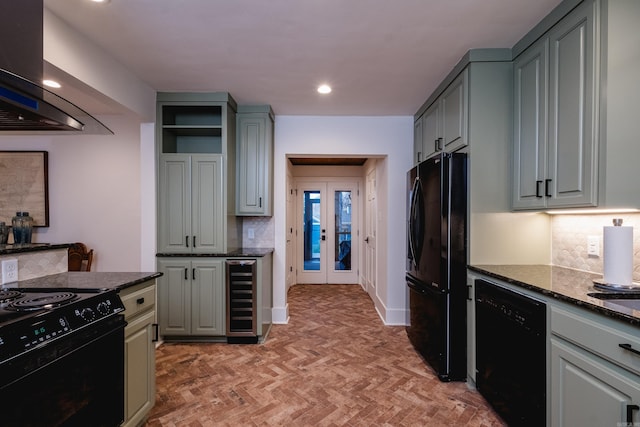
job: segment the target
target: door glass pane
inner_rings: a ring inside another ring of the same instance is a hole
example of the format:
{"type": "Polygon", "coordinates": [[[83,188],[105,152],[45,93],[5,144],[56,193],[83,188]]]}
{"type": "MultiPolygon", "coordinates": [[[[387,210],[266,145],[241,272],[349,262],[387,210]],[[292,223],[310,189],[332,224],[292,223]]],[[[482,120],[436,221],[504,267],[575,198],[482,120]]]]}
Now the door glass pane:
{"type": "Polygon", "coordinates": [[[335,191],[335,198],[334,202],[335,210],[334,214],[335,218],[335,270],[351,270],[351,235],[352,231],[351,216],[352,209],[351,202],[351,191],[335,191]]]}
{"type": "Polygon", "coordinates": [[[304,270],[320,270],[320,200],[320,191],[304,191],[303,231],[304,235],[304,270]]]}

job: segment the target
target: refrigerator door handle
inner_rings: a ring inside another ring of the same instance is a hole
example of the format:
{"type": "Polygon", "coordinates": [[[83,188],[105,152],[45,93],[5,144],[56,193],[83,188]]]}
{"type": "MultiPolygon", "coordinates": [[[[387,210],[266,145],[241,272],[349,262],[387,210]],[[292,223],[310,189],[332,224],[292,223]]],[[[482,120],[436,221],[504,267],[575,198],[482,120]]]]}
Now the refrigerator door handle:
{"type": "Polygon", "coordinates": [[[414,240],[414,236],[416,232],[415,227],[416,225],[413,220],[416,214],[417,200],[421,194],[422,189],[421,184],[419,177],[416,177],[413,184],[408,227],[409,229],[409,248],[410,252],[409,257],[412,263],[416,269],[418,268],[419,256],[417,252],[416,241],[414,240]]]}

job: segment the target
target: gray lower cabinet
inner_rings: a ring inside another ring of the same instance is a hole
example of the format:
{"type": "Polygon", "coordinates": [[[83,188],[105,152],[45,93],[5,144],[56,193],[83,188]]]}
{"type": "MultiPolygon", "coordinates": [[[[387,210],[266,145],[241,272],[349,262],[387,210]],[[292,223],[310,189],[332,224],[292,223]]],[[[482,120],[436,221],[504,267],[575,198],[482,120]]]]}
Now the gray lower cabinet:
{"type": "Polygon", "coordinates": [[[594,124],[597,118],[596,98],[598,93],[595,77],[599,64],[596,24],[597,19],[593,0],[587,0],[558,22],[539,40],[517,57],[514,62],[514,133],[512,203],[513,210],[593,206],[597,205],[597,135],[594,131],[594,124]]]}
{"type": "Polygon", "coordinates": [[[163,190],[158,193],[159,202],[158,251],[166,253],[213,253],[226,251],[224,226],[225,214],[223,201],[224,193],[224,163],[222,154],[200,154],[196,155],[180,154],[165,154],[160,157],[159,172],[159,187],[163,190]]]}
{"type": "Polygon", "coordinates": [[[125,331],[125,417],[124,427],[132,427],[142,425],[155,402],[155,349],[154,340],[156,289],[156,281],[149,281],[125,289],[119,292],[125,308],[124,316],[127,323],[125,331]]]}
{"type": "Polygon", "coordinates": [[[166,339],[173,337],[219,337],[225,335],[225,297],[224,274],[224,259],[218,258],[197,258],[169,257],[158,260],[158,270],[164,274],[158,280],[159,322],[160,334],[166,339]]]}
{"type": "Polygon", "coordinates": [[[640,356],[619,346],[627,345],[636,350],[640,349],[640,338],[635,331],[626,325],[584,310],[554,305],[551,310],[551,323],[552,333],[550,350],[551,358],[551,382],[550,393],[552,426],[609,425],[638,425],[640,421],[640,356]]]}
{"type": "Polygon", "coordinates": [[[271,216],[273,209],[273,127],[274,115],[270,106],[241,106],[238,109],[237,119],[236,168],[237,175],[236,180],[236,215],[243,216],[271,216]]]}

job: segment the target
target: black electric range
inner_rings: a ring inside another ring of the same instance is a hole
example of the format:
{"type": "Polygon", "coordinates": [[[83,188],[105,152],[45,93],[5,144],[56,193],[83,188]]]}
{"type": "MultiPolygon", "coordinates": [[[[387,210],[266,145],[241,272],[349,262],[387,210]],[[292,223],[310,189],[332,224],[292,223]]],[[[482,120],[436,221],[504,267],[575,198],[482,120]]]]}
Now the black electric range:
{"type": "Polygon", "coordinates": [[[124,307],[115,290],[101,289],[53,288],[23,288],[2,286],[0,290],[0,365],[11,358],[47,344],[64,336],[89,327],[93,324],[123,311],[124,307]]]}
{"type": "Polygon", "coordinates": [[[120,426],[124,419],[124,328],[126,324],[123,313],[125,307],[114,289],[87,289],[51,287],[27,288],[2,286],[0,290],[0,400],[3,404],[0,424],[10,426],[82,426],[86,425],[110,427],[120,426]]]}

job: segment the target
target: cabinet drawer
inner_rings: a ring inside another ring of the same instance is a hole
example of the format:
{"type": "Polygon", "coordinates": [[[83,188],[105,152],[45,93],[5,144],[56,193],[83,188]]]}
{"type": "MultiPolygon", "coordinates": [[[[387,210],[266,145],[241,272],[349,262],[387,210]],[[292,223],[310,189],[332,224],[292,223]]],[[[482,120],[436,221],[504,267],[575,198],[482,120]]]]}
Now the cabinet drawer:
{"type": "Polygon", "coordinates": [[[551,308],[551,325],[552,333],[565,339],[617,364],[622,367],[640,375],[640,355],[633,351],[640,352],[640,342],[639,331],[631,326],[590,313],[581,314],[556,307],[551,308]]]}
{"type": "Polygon", "coordinates": [[[156,292],[156,286],[155,285],[148,286],[129,292],[123,292],[120,296],[125,307],[125,319],[129,319],[137,314],[151,309],[155,306],[156,292]]]}

